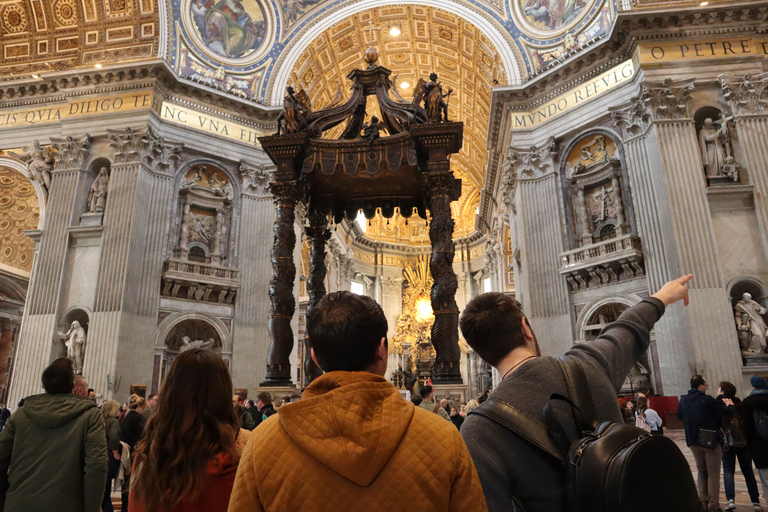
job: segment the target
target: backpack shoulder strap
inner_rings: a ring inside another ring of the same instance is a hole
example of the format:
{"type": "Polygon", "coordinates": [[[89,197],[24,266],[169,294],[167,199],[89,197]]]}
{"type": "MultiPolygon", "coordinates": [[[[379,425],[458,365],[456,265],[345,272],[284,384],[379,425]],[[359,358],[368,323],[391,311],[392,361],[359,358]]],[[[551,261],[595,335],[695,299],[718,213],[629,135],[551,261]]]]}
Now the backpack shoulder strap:
{"type": "Polygon", "coordinates": [[[560,461],[564,461],[564,457],[560,450],[550,438],[546,427],[525,414],[506,402],[490,397],[479,407],[472,410],[469,414],[477,414],[488,418],[513,432],[527,441],[560,461]]]}
{"type": "Polygon", "coordinates": [[[594,426],[595,420],[595,414],[594,405],[585,374],[575,358],[571,357],[560,356],[555,358],[561,369],[565,377],[568,393],[579,410],[583,418],[590,426],[594,426]]]}
{"type": "Polygon", "coordinates": [[[437,414],[439,410],[440,406],[440,404],[438,403],[434,405],[433,413],[437,414]]]}

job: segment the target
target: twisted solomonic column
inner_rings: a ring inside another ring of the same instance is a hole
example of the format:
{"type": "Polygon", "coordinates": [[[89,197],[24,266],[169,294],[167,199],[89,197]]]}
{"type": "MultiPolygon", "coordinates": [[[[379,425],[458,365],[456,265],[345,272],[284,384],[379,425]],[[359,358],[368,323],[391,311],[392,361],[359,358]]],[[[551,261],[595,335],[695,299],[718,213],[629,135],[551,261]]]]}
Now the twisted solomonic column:
{"type": "MultiPolygon", "coordinates": [[[[307,281],[307,289],[309,297],[306,311],[307,319],[310,312],[326,294],[325,283],[324,283],[327,271],[325,263],[326,252],[325,248],[331,234],[327,226],[327,218],[321,212],[311,212],[308,216],[309,226],[304,229],[310,244],[309,275],[307,281]]],[[[304,356],[303,367],[305,378],[305,383],[308,384],[324,373],[311,358],[311,351],[312,345],[307,331],[305,331],[304,344],[304,356]]]]}
{"type": "Polygon", "coordinates": [[[290,323],[295,311],[294,284],[296,270],[293,255],[296,239],[294,230],[295,210],[298,197],[297,185],[295,181],[273,183],[269,186],[276,206],[276,218],[274,226],[274,235],[271,259],[273,274],[269,288],[271,307],[268,324],[270,343],[267,354],[267,377],[261,386],[292,386],[289,357],[293,348],[293,333],[290,323]]]}
{"type": "Polygon", "coordinates": [[[461,383],[460,362],[460,349],[458,343],[458,332],[459,312],[455,297],[458,286],[457,278],[452,267],[455,252],[455,248],[452,237],[454,226],[450,206],[452,202],[457,180],[450,172],[424,172],[424,179],[432,220],[430,224],[429,233],[432,249],[430,261],[430,270],[434,281],[431,293],[431,302],[435,318],[431,334],[431,341],[436,351],[434,383],[446,384],[461,383]]]}

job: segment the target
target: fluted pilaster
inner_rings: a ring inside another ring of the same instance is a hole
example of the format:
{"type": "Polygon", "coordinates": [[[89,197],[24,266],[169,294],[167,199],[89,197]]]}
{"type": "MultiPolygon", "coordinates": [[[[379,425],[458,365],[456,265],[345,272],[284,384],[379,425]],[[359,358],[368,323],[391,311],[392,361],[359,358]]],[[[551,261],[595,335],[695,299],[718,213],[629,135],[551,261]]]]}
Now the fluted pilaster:
{"type": "Polygon", "coordinates": [[[555,149],[554,140],[550,140],[540,147],[525,148],[509,147],[504,178],[508,194],[514,194],[506,200],[513,212],[512,218],[517,234],[517,241],[521,256],[520,274],[516,276],[516,283],[522,292],[518,295],[537,335],[543,353],[550,355],[561,355],[573,342],[566,281],[559,274],[560,263],[559,255],[563,250],[560,219],[561,205],[557,176],[554,170],[553,158],[555,149]]]}
{"type": "Polygon", "coordinates": [[[89,151],[91,138],[88,134],[78,138],[52,139],[56,163],[52,173],[46,213],[46,221],[37,252],[35,266],[27,295],[28,299],[17,351],[16,368],[11,385],[10,403],[15,404],[22,398],[42,391],[40,379],[43,370],[58,351],[54,350],[61,292],[61,285],[69,243],[69,235],[67,229],[75,215],[79,213],[78,193],[80,176],[83,171],[83,162],[89,151]]]}
{"type": "Polygon", "coordinates": [[[149,383],[151,379],[151,357],[159,300],[158,288],[162,273],[165,233],[172,202],[173,182],[173,167],[164,164],[175,161],[181,145],[165,143],[149,130],[126,130],[109,132],[115,152],[115,161],[111,168],[108,199],[104,213],[101,260],[99,265],[94,310],[84,368],[84,373],[97,393],[110,397],[113,390],[107,389],[106,375],[122,375],[124,381],[149,383]],[[165,151],[170,158],[158,158],[158,151],[165,151]]]}

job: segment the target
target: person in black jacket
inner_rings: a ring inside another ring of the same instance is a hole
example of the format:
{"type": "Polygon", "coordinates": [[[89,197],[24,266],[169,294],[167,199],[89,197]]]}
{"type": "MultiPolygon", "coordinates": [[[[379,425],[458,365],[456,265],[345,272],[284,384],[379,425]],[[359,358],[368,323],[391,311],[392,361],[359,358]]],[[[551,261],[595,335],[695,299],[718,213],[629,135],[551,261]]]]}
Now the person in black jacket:
{"type": "Polygon", "coordinates": [[[742,401],[743,412],[745,420],[743,424],[745,436],[748,442],[748,448],[751,454],[761,480],[764,496],[768,496],[768,441],[759,435],[755,428],[754,415],[754,411],[768,411],[768,382],[764,377],[754,376],[751,378],[752,392],[742,401]]]}
{"type": "Polygon", "coordinates": [[[700,500],[708,505],[708,510],[712,512],[721,511],[719,503],[720,485],[720,473],[722,449],[722,439],[718,433],[718,415],[732,415],[736,413],[732,400],[725,398],[718,400],[711,396],[706,394],[709,386],[707,381],[702,375],[696,375],[690,380],[691,388],[687,394],[681,397],[678,407],[677,416],[684,423],[686,443],[693,455],[696,462],[698,476],[697,485],[700,500]]]}
{"type": "MultiPolygon", "coordinates": [[[[722,454],[723,476],[726,498],[728,502],[725,509],[727,511],[736,509],[734,480],[735,468],[737,458],[746,483],[751,502],[754,510],[762,510],[759,501],[759,494],[755,477],[752,467],[752,457],[748,447],[738,448],[731,446],[725,448],[722,454]]],[[[718,393],[718,400],[725,398],[732,400],[737,411],[738,424],[742,426],[739,430],[744,431],[743,426],[747,421],[752,421],[752,416],[748,418],[744,416],[741,400],[736,395],[736,386],[729,381],[722,381],[719,386],[718,393]]],[[[731,428],[729,420],[734,416],[721,416],[721,429],[731,428]]]]}
{"type": "Polygon", "coordinates": [[[258,427],[260,423],[268,417],[276,413],[272,403],[271,395],[267,392],[262,392],[257,395],[257,400],[256,404],[258,411],[254,418],[255,427],[258,427]]]}
{"type": "MultiPolygon", "coordinates": [[[[120,423],[119,432],[119,440],[127,444],[130,448],[131,460],[137,444],[142,437],[146,421],[144,414],[146,407],[146,399],[135,394],[132,394],[129,399],[129,409],[120,423]]],[[[121,497],[122,499],[122,506],[121,510],[127,511],[130,485],[130,477],[128,474],[123,481],[121,497]]]]}

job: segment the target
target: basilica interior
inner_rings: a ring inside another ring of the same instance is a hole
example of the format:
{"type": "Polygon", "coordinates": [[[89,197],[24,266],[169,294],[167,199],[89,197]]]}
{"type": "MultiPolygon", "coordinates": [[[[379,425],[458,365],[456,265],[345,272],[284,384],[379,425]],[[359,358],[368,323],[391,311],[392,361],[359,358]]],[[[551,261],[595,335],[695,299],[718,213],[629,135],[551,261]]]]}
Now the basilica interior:
{"type": "Polygon", "coordinates": [[[654,330],[650,347],[621,390],[674,397],[686,392],[692,374],[733,382],[746,391],[752,375],[768,375],[768,1],[608,0],[123,0],[7,0],[0,3],[0,399],[8,405],[41,391],[40,373],[56,357],[69,354],[101,400],[156,393],[172,360],[189,346],[207,346],[227,361],[237,392],[252,397],[264,389],[278,396],[300,392],[318,373],[305,338],[305,313],[326,293],[345,290],[375,298],[389,323],[389,378],[407,397],[417,383],[432,382],[439,395],[468,399],[493,387],[500,377],[463,341],[456,322],[466,303],[481,292],[502,292],[520,301],[545,355],[561,355],[575,343],[588,343],[625,310],[678,276],[692,273],[690,306],[670,308],[654,330]]]}

